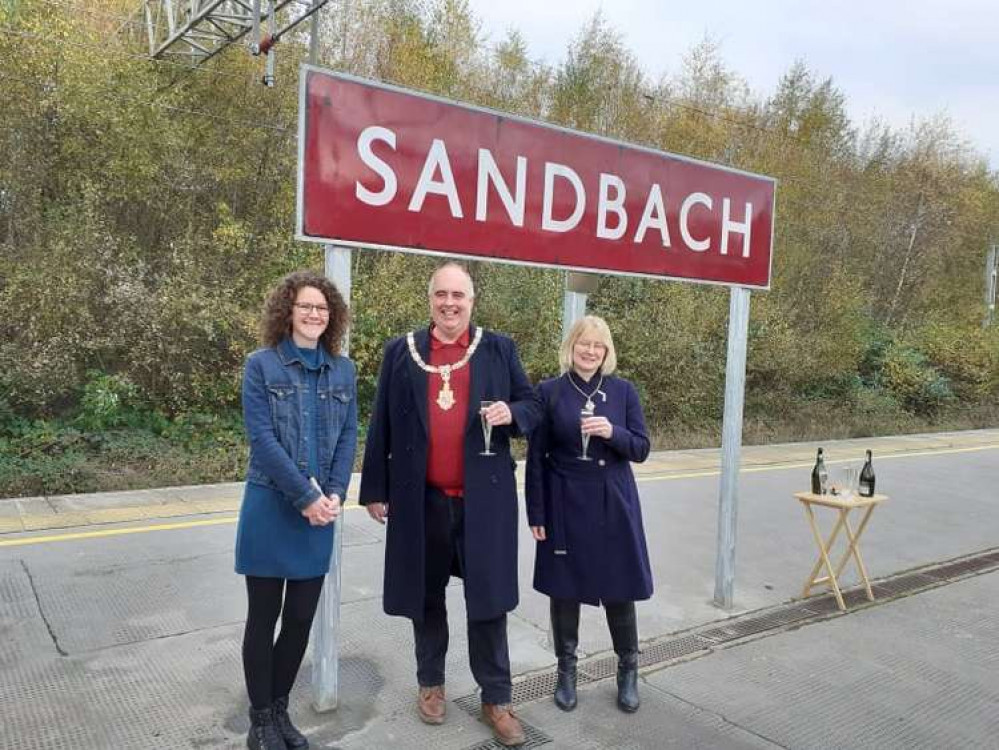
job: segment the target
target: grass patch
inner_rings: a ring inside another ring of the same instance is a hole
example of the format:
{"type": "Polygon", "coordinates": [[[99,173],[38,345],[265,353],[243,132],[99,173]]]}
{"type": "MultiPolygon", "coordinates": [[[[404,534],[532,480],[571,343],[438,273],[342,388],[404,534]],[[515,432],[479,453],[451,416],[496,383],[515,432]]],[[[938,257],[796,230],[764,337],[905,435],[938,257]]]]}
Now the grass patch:
{"type": "MultiPolygon", "coordinates": [[[[19,423],[0,433],[0,498],[139,489],[243,480],[248,452],[240,416],[234,413],[223,415],[187,415],[173,419],[135,420],[132,424],[90,431],[75,422],[51,422],[19,423]]],[[[806,442],[873,436],[999,427],[999,405],[952,407],[938,411],[933,417],[911,414],[891,400],[868,392],[859,401],[805,400],[780,404],[748,404],[743,430],[743,444],[806,442]]],[[[698,424],[649,425],[655,450],[719,447],[721,440],[721,421],[698,424]]],[[[524,441],[514,441],[514,457],[523,458],[526,451],[524,441]]],[[[360,469],[364,430],[362,425],[355,471],[360,469]]]]}

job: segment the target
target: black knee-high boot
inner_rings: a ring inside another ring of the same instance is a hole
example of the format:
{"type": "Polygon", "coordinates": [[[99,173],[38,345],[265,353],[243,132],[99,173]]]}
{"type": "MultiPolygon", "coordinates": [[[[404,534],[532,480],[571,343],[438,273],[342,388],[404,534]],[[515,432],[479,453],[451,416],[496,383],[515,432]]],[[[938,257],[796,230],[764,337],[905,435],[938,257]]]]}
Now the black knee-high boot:
{"type": "Polygon", "coordinates": [[[558,675],[554,698],[556,705],[564,711],[571,711],[577,706],[577,657],[578,633],[580,610],[580,602],[551,598],[550,603],[550,610],[554,648],[558,661],[558,675]]]}
{"type": "Polygon", "coordinates": [[[620,709],[629,713],[637,711],[640,704],[637,685],[638,667],[638,638],[635,606],[633,602],[605,604],[605,610],[615,652],[619,658],[617,674],[618,695],[617,702],[620,709]]]}

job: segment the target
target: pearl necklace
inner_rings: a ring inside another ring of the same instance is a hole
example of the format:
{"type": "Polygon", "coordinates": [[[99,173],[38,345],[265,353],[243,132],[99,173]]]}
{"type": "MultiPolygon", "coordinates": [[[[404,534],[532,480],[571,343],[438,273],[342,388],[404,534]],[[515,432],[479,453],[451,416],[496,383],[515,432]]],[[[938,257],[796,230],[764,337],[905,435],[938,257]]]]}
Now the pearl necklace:
{"type": "Polygon", "coordinates": [[[414,362],[427,373],[440,374],[442,382],[442,386],[437,395],[436,402],[441,409],[446,411],[452,408],[456,402],[450,384],[451,373],[467,365],[474,354],[482,338],[483,328],[477,327],[474,337],[463,358],[457,362],[449,365],[428,365],[422,358],[416,348],[414,332],[408,332],[407,337],[407,342],[410,354],[414,362]]]}

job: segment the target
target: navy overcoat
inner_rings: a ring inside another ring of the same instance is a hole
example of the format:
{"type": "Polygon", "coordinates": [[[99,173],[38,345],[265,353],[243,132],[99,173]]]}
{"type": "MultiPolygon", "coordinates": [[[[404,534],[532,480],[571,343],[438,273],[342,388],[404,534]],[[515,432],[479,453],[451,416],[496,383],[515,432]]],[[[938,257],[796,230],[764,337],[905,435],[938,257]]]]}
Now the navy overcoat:
{"type": "Polygon", "coordinates": [[[587,398],[569,381],[570,377],[588,395],[598,386],[599,374],[589,383],[570,373],[541,382],[537,389],[545,414],[538,428],[530,435],[526,482],[528,524],[546,528],[546,541],[537,542],[533,588],[550,596],[593,604],[642,600],[652,596],[653,584],[638,492],[630,462],[643,462],[649,454],[650,444],[636,388],[629,381],[613,376],[603,378],[599,393],[594,393],[595,415],[607,417],[614,428],[610,440],[592,436],[586,453],[593,461],[581,461],[580,413],[587,398]]]}
{"type": "MultiPolygon", "coordinates": [[[[464,451],[464,562],[464,591],[468,616],[472,621],[493,619],[517,607],[519,597],[517,561],[518,513],[514,461],[510,453],[510,437],[529,433],[541,418],[540,406],[520,362],[514,343],[507,337],[485,330],[478,348],[470,362],[470,387],[464,451]],[[480,456],[484,443],[478,406],[482,399],[507,402],[513,415],[513,425],[493,428],[491,442],[495,456],[480,456]]],[[[360,503],[386,502],[389,507],[385,556],[383,603],[386,613],[418,620],[423,618],[425,591],[425,497],[428,450],[428,375],[412,360],[404,335],[386,344],[378,382],[376,400],[367,435],[360,490],[360,503]]],[[[425,362],[429,361],[429,328],[415,332],[416,347],[425,362]]]]}

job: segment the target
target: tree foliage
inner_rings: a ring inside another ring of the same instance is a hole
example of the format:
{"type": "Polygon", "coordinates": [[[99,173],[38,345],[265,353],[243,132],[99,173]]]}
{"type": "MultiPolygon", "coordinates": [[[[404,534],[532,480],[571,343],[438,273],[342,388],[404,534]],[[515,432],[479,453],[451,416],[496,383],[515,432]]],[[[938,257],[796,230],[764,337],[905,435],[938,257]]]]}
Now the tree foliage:
{"type": "MultiPolygon", "coordinates": [[[[266,288],[288,269],[322,265],[318,249],[293,242],[298,61],[306,56],[302,39],[286,38],[279,52],[278,87],[259,86],[262,61],[234,48],[200,70],[149,60],[119,30],[135,3],[113,0],[84,3],[10,0],[0,5],[0,78],[6,95],[0,125],[0,421],[65,417],[91,429],[119,426],[133,408],[175,419],[194,413],[220,413],[237,407],[241,361],[255,345],[257,317],[266,288]]],[[[823,400],[878,418],[890,409],[929,415],[953,405],[994,405],[999,398],[999,336],[981,329],[983,253],[999,227],[999,179],[945,116],[914,121],[907,130],[849,121],[846,98],[833,81],[795,62],[767,98],[755,97],[709,38],[690,50],[678,72],[653,80],[599,13],[582,27],[557,65],[538,64],[515,29],[494,43],[486,39],[465,0],[354,0],[331,3],[323,21],[322,63],[334,68],[509,112],[771,175],[778,179],[773,289],[753,296],[749,351],[747,419],[778,420],[823,400]]],[[[617,337],[622,372],[637,380],[654,424],[717,425],[723,390],[727,296],[723,289],[608,277],[591,298],[591,308],[607,317],[617,337]]],[[[352,353],[359,365],[363,409],[368,408],[385,339],[426,321],[427,258],[361,251],[354,256],[352,353]]],[[[555,373],[564,277],[555,272],[474,263],[479,322],[513,334],[533,379],[555,373]]]]}

